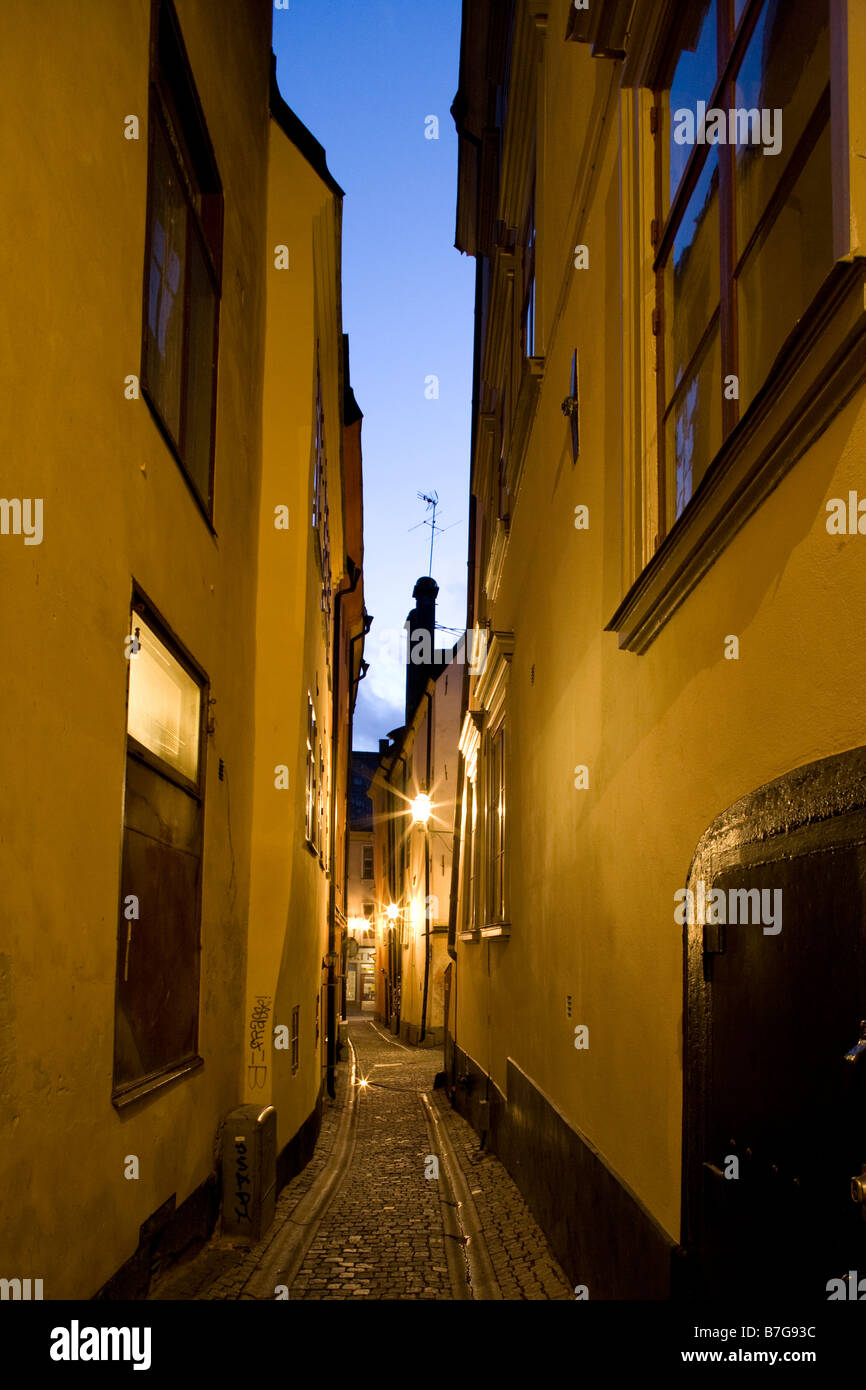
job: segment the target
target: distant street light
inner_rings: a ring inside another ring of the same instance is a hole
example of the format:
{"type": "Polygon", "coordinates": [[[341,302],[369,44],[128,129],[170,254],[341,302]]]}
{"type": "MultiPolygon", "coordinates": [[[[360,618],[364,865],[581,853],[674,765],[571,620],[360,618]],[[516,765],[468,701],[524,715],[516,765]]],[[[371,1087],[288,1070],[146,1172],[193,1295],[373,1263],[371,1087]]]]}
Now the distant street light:
{"type": "Polygon", "coordinates": [[[393,922],[400,916],[400,910],[398,906],[392,902],[387,905],[386,914],[389,920],[393,922]]]}
{"type": "Polygon", "coordinates": [[[411,803],[411,810],[413,822],[418,825],[426,826],[432,812],[432,803],[430,797],[425,793],[420,793],[411,803]]]}

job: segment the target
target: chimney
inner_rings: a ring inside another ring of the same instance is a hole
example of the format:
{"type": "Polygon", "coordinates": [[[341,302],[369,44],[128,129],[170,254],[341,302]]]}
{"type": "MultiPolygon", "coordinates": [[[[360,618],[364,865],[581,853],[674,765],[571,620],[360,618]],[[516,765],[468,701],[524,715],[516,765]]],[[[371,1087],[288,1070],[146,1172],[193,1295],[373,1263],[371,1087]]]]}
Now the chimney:
{"type": "Polygon", "coordinates": [[[423,577],[418,579],[413,591],[416,607],[409,613],[406,624],[408,632],[406,686],[406,724],[410,722],[420,700],[428,679],[435,673],[435,611],[438,586],[432,577],[423,577]]]}

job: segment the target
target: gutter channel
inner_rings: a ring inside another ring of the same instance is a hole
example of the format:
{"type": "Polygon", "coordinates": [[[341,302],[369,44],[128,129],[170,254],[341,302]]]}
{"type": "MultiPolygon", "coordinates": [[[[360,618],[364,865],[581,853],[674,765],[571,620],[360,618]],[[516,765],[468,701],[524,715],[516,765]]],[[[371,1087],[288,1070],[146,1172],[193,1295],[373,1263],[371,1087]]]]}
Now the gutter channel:
{"type": "Polygon", "coordinates": [[[275,1285],[284,1284],[291,1288],[326,1213],[337,1194],[348,1172],[354,1154],[357,1126],[358,1089],[356,1084],[357,1058],[351,1039],[347,1039],[351,1055],[351,1062],[346,1103],[339,1124],[331,1156],[325,1168],[297,1204],[268,1249],[267,1266],[254,1272],[241,1291],[240,1297],[273,1300],[275,1285]]]}
{"type": "Polygon", "coordinates": [[[446,1256],[455,1300],[502,1300],[503,1296],[487,1248],[479,1215],[452,1143],[427,1094],[419,1093],[433,1148],[440,1156],[440,1197],[446,1241],[446,1256]]]}

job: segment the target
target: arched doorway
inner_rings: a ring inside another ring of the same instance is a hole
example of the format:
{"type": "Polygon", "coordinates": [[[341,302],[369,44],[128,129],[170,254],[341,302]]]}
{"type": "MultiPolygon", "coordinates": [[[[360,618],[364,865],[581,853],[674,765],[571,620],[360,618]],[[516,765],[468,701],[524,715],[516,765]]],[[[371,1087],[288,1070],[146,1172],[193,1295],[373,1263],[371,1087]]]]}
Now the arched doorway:
{"type": "Polygon", "coordinates": [[[866,1160],[866,1046],[857,1051],[866,1005],[866,749],[861,748],[802,767],[748,794],[719,816],[700,840],[691,868],[684,902],[685,1028],[683,1239],[691,1271],[688,1288],[702,1297],[830,1297],[835,1278],[852,1288],[851,1270],[866,1282],[866,1208],[851,1198],[866,1160]]]}

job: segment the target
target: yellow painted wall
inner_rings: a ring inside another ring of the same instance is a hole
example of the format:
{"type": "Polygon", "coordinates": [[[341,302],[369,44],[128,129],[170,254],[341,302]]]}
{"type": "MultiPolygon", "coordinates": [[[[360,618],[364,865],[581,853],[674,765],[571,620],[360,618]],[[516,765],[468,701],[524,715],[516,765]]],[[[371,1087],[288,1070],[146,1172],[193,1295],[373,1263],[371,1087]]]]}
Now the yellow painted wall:
{"type": "Polygon", "coordinates": [[[93,0],[84,7],[53,3],[0,8],[6,116],[0,127],[0,236],[5,256],[0,366],[7,406],[0,420],[3,495],[44,498],[44,540],[26,549],[20,537],[0,536],[3,762],[0,802],[0,877],[3,883],[0,1009],[0,1252],[3,1275],[43,1277],[45,1298],[88,1297],[135,1251],[141,1223],[174,1192],[179,1203],[211,1172],[218,1121],[238,1099],[239,1057],[224,1040],[242,1028],[251,782],[255,559],[260,457],[260,382],[264,335],[264,263],[269,5],[259,0],[237,14],[202,0],[178,0],[178,13],[226,195],[215,470],[215,536],[209,531],[143,400],[124,400],[124,376],[139,372],[146,200],[150,6],[93,0]],[[207,749],[199,1048],[206,1063],[197,1072],[118,1114],[111,1103],[116,941],[124,780],[127,664],[123,652],[134,576],[210,676],[217,724],[207,749]],[[140,115],[141,140],[123,139],[123,117],[140,115]],[[127,1154],[140,1157],[139,1181],[123,1178],[127,1154]],[[224,758],[229,781],[217,779],[218,758],[224,758]]]}
{"type": "Polygon", "coordinates": [[[327,950],[327,860],[313,855],[305,842],[307,693],[313,698],[329,768],[331,729],[331,652],[321,607],[322,586],[311,522],[316,378],[316,343],[319,338],[324,403],[332,558],[341,555],[340,397],[336,355],[330,344],[340,341],[337,292],[339,220],[333,194],[272,119],[268,191],[268,290],[264,390],[263,467],[256,650],[255,784],[246,1012],[248,1024],[259,996],[271,1001],[263,1061],[269,1072],[246,1069],[245,1099],[277,1106],[279,1150],[313,1111],[319,1094],[325,1026],[322,999],[317,1024],[316,1005],[322,981],[322,959],[327,950]],[[290,1050],[274,1047],[274,1026],[290,1028],[292,1009],[299,1005],[299,1068],[293,1075],[290,1050]],[[279,244],[289,247],[289,269],[276,269],[273,251],[279,244]],[[275,507],[289,506],[289,529],[275,528],[275,507]],[[288,766],[289,788],[277,788],[275,768],[288,766]]]}
{"type": "Polygon", "coordinates": [[[511,940],[459,944],[457,1041],[506,1091],[506,1060],[511,1057],[595,1146],[674,1237],[679,1233],[682,1063],[682,946],[673,903],[703,829],[737,797],[797,766],[866,742],[866,651],[861,634],[866,582],[862,537],[827,536],[825,503],[854,489],[866,494],[866,398],[859,392],[750,519],[643,656],[622,652],[605,626],[621,600],[623,429],[618,92],[600,145],[582,241],[590,247],[590,271],[572,269],[575,192],[595,111],[603,109],[613,64],[592,59],[587,47],[559,42],[568,8],[563,1],[551,7],[545,48],[544,157],[538,239],[539,289],[545,376],[497,602],[488,609],[494,627],[516,634],[508,701],[511,940]],[[560,405],[568,390],[573,347],[581,351],[581,449],[576,467],[560,405]],[[572,512],[579,502],[590,506],[590,530],[575,531],[572,512]],[[740,636],[740,661],[722,657],[727,633],[740,636]],[[589,1051],[573,1048],[574,1024],[589,1025],[589,1051]],[[574,789],[573,768],[589,765],[589,790],[574,789]],[[565,994],[574,996],[573,1019],[566,1018],[565,994]]]}
{"type": "MultiPolygon", "coordinates": [[[[444,1022],[443,976],[448,964],[447,941],[451,880],[451,867],[463,666],[453,661],[427,689],[432,690],[431,706],[424,697],[401,748],[411,767],[404,798],[399,798],[398,826],[408,845],[407,868],[400,897],[404,923],[401,953],[401,1031],[420,1028],[422,1018],[426,944],[425,898],[429,886],[430,908],[430,954],[426,1024],[427,1033],[442,1029],[444,1022]],[[426,785],[428,721],[432,721],[430,793],[433,808],[426,833],[412,824],[409,803],[426,785]],[[425,852],[429,860],[429,884],[425,874],[425,852]]],[[[398,760],[394,777],[402,789],[402,765],[398,760]]],[[[381,835],[382,801],[376,800],[376,815],[381,835]]],[[[385,950],[380,948],[380,964],[385,962],[385,950]]]]}

